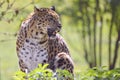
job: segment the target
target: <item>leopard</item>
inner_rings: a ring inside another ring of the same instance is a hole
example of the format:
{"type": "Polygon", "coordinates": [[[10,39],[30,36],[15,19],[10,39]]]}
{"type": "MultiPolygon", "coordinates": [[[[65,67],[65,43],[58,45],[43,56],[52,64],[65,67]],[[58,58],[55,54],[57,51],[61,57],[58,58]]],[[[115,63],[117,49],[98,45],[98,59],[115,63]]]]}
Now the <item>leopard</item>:
{"type": "Polygon", "coordinates": [[[34,10],[26,19],[22,21],[19,31],[17,35],[16,48],[16,50],[18,58],[20,70],[24,72],[28,72],[28,73],[32,71],[33,70],[38,67],[38,64],[43,64],[41,65],[48,64],[50,65],[47,67],[55,72],[58,69],[67,70],[71,73],[73,74],[74,68],[74,66],[73,61],[71,57],[70,52],[66,43],[62,36],[58,33],[61,31],[62,26],[60,21],[60,17],[56,11],[54,6],[50,8],[42,8],[34,7],[34,10]]]}

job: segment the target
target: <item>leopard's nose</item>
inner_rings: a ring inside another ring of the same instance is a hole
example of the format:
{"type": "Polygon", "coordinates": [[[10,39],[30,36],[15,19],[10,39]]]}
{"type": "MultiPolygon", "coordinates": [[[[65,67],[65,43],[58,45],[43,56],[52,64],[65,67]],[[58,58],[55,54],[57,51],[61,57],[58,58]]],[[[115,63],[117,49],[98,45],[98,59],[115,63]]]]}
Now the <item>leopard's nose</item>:
{"type": "Polygon", "coordinates": [[[61,29],[62,26],[61,25],[57,25],[59,26],[57,27],[61,29]]]}

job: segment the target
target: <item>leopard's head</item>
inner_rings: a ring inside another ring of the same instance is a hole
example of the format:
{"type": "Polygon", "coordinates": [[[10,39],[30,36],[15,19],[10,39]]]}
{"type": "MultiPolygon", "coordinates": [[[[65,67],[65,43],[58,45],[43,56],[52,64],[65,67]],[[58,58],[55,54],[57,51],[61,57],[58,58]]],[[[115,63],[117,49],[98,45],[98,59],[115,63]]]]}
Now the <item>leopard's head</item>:
{"type": "Polygon", "coordinates": [[[35,7],[34,9],[34,13],[37,20],[37,28],[41,30],[42,28],[42,34],[46,34],[50,37],[54,37],[56,34],[57,33],[59,32],[62,26],[61,25],[59,16],[55,11],[55,7],[47,8],[39,8],[35,7]]]}

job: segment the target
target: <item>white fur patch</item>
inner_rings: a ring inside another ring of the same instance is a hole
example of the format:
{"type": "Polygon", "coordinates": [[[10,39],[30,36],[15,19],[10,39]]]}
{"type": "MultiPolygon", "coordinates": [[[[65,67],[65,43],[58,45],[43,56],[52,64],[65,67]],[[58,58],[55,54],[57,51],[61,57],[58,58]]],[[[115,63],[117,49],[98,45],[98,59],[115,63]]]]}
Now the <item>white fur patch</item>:
{"type": "Polygon", "coordinates": [[[38,41],[34,39],[29,39],[28,38],[29,42],[25,42],[24,46],[21,48],[19,55],[20,57],[19,58],[23,60],[23,61],[26,65],[29,71],[33,70],[34,69],[39,65],[37,64],[43,63],[43,61],[46,61],[47,63],[48,59],[47,56],[48,58],[47,47],[43,46],[45,45],[38,44],[38,41]]]}

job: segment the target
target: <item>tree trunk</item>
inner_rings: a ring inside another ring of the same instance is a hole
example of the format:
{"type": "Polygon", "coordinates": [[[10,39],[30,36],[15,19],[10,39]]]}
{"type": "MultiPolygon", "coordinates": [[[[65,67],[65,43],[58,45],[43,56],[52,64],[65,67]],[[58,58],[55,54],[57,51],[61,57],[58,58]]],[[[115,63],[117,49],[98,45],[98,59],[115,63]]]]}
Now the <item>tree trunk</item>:
{"type": "Polygon", "coordinates": [[[101,15],[100,19],[101,18],[100,22],[101,22],[100,30],[100,34],[99,37],[100,35],[99,44],[99,66],[102,66],[102,35],[103,23],[103,17],[101,15]]]}
{"type": "Polygon", "coordinates": [[[110,69],[114,69],[115,67],[116,61],[118,57],[118,51],[119,47],[120,35],[120,31],[119,29],[118,34],[115,45],[114,56],[112,64],[110,67],[110,69]]]}
{"type": "Polygon", "coordinates": [[[97,62],[96,55],[97,54],[96,51],[96,33],[97,35],[96,31],[96,27],[97,29],[96,24],[97,20],[96,19],[97,13],[99,9],[99,0],[96,0],[96,1],[95,14],[93,15],[94,25],[94,35],[93,33],[94,37],[94,41],[93,39],[94,43],[93,41],[94,45],[94,67],[97,66],[97,62]]]}
{"type": "Polygon", "coordinates": [[[109,69],[111,69],[111,59],[112,61],[111,54],[111,42],[112,32],[113,24],[113,20],[114,16],[112,15],[111,23],[109,33],[109,40],[108,38],[109,42],[109,45],[108,43],[109,48],[109,52],[108,50],[109,56],[109,60],[108,58],[109,65],[109,69]]]}

